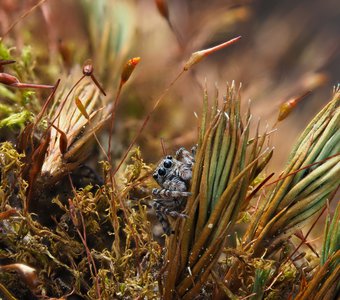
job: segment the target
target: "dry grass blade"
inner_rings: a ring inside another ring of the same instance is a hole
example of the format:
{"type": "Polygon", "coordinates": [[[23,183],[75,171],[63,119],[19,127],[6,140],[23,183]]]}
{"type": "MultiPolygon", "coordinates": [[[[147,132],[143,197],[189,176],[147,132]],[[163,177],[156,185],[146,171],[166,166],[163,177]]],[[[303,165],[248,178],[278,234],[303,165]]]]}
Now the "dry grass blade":
{"type": "MultiPolygon", "coordinates": [[[[108,119],[108,112],[101,109],[102,103],[99,92],[94,85],[82,81],[78,86],[76,90],[72,92],[70,96],[66,100],[65,98],[70,86],[65,86],[58,94],[50,113],[50,119],[54,121],[58,129],[65,133],[68,142],[68,146],[64,154],[60,152],[59,145],[61,136],[56,129],[51,128],[51,141],[49,146],[48,153],[42,168],[42,174],[48,174],[48,185],[56,182],[66,174],[74,170],[87,158],[90,153],[89,149],[94,135],[100,130],[108,119]],[[87,111],[86,115],[80,110],[75,100],[80,98],[83,106],[87,111]],[[65,106],[60,111],[60,102],[65,106]]],[[[77,78],[77,73],[75,69],[69,80],[71,86],[72,78],[77,78]]]]}
{"type": "Polygon", "coordinates": [[[327,217],[324,235],[324,239],[322,251],[322,255],[320,260],[320,264],[323,265],[325,264],[327,259],[334,253],[340,249],[340,215],[340,202],[339,202],[333,217],[332,221],[330,221],[330,216],[327,217]]]}

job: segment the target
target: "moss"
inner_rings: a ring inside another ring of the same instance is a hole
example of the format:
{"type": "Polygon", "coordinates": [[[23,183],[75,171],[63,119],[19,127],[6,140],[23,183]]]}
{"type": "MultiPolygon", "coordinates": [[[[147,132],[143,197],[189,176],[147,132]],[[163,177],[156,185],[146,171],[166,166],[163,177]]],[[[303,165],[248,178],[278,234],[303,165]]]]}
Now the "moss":
{"type": "MultiPolygon", "coordinates": [[[[158,133],[164,129],[166,120],[161,114],[158,125],[144,130],[162,103],[164,112],[186,114],[185,105],[166,104],[166,94],[188,69],[198,62],[195,56],[212,54],[219,47],[195,52],[193,65],[191,59],[154,101],[141,101],[137,106],[131,94],[150,98],[148,83],[137,94],[124,85],[127,78],[123,67],[128,61],[127,52],[134,42],[136,8],[131,1],[97,2],[86,1],[79,4],[79,11],[84,10],[82,26],[89,39],[89,47],[67,47],[68,43],[48,44],[53,51],[47,52],[27,27],[19,27],[18,32],[27,45],[16,49],[10,46],[21,40],[14,33],[6,42],[0,41],[0,60],[16,59],[16,64],[4,64],[0,70],[27,83],[42,83],[57,82],[53,89],[20,89],[0,85],[0,127],[6,134],[0,146],[0,296],[10,299],[67,298],[72,294],[85,299],[198,299],[268,299],[289,298],[306,299],[314,295],[321,299],[330,299],[339,291],[339,206],[333,217],[329,214],[324,231],[322,248],[309,242],[309,233],[332,198],[339,183],[339,87],[335,89],[332,99],[307,126],[291,152],[287,165],[278,179],[272,182],[269,164],[274,150],[268,147],[272,130],[262,132],[260,124],[254,121],[250,106],[245,108],[241,95],[241,87],[229,83],[222,98],[217,90],[212,100],[204,87],[202,114],[197,114],[198,126],[190,141],[198,146],[189,197],[184,211],[189,217],[171,221],[176,233],[168,237],[157,235],[151,193],[155,183],[150,176],[160,155],[144,151],[137,145],[147,140],[151,145],[160,144],[158,133]],[[143,111],[149,112],[136,130],[136,110],[128,109],[131,113],[123,121],[117,103],[125,107],[143,107],[143,111]],[[87,72],[78,67],[82,56],[93,57],[93,63],[87,62],[87,72]],[[98,87],[109,86],[106,97],[98,87]],[[108,139],[112,139],[112,152],[107,150],[108,139]],[[144,157],[153,157],[152,163],[147,163],[144,157]]],[[[171,154],[179,142],[166,141],[163,145],[164,154],[171,154]]],[[[183,50],[182,39],[168,18],[166,19],[183,50]]],[[[132,74],[144,83],[147,70],[132,74]]],[[[158,57],[153,57],[153,63],[163,64],[158,57]]],[[[165,71],[158,80],[169,75],[165,71]]],[[[85,33],[79,29],[79,36],[85,33]]]]}

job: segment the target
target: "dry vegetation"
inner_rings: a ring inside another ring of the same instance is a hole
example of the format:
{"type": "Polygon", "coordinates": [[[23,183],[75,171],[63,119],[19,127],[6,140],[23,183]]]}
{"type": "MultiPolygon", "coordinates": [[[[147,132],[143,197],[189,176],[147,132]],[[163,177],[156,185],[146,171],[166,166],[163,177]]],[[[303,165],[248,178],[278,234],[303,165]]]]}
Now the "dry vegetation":
{"type": "Polygon", "coordinates": [[[0,299],[335,299],[340,294],[340,206],[337,200],[340,174],[340,88],[336,85],[330,93],[337,72],[333,66],[337,61],[334,29],[335,3],[328,1],[312,10],[304,0],[297,6],[266,4],[261,1],[168,1],[119,1],[101,0],[55,1],[4,1],[0,10],[0,299]],[[188,200],[184,211],[189,217],[171,221],[175,234],[164,236],[152,209],[151,189],[157,186],[151,175],[157,163],[166,154],[172,154],[180,146],[189,147],[198,144],[188,200]],[[322,20],[328,20],[322,30],[315,30],[314,19],[317,13],[322,20]],[[213,87],[214,80],[224,88],[213,87]],[[293,121],[301,117],[301,124],[293,121]]]}

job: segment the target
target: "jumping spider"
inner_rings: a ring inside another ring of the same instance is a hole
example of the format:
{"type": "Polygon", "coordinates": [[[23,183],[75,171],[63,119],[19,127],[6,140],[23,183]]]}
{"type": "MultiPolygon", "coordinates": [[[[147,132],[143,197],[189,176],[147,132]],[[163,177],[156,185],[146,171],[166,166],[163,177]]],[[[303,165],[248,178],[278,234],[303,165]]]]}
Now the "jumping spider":
{"type": "Polygon", "coordinates": [[[191,153],[182,147],[176,153],[175,158],[169,155],[159,163],[153,174],[153,177],[162,189],[153,188],[152,194],[158,197],[153,200],[153,206],[157,217],[162,226],[165,233],[169,236],[173,231],[169,223],[168,216],[175,218],[184,218],[188,216],[180,212],[184,209],[186,201],[186,197],[190,196],[189,188],[189,184],[192,177],[192,171],[195,160],[194,159],[197,147],[195,146],[191,149],[191,153]]]}

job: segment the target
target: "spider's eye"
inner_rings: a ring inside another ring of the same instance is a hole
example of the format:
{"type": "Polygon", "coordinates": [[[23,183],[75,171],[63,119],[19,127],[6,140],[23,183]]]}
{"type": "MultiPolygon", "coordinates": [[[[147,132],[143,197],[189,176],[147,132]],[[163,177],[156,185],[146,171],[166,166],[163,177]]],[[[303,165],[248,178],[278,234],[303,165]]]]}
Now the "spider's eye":
{"type": "Polygon", "coordinates": [[[172,160],[174,158],[172,156],[168,155],[167,154],[166,159],[172,160]]]}
{"type": "Polygon", "coordinates": [[[153,176],[154,179],[157,179],[158,178],[158,174],[156,173],[154,173],[153,176]]]}
{"type": "Polygon", "coordinates": [[[159,168],[158,171],[158,175],[163,176],[166,174],[166,170],[163,168],[159,168]]]}
{"type": "Polygon", "coordinates": [[[172,165],[172,161],[168,159],[166,159],[163,164],[165,168],[170,168],[172,165]]]}

